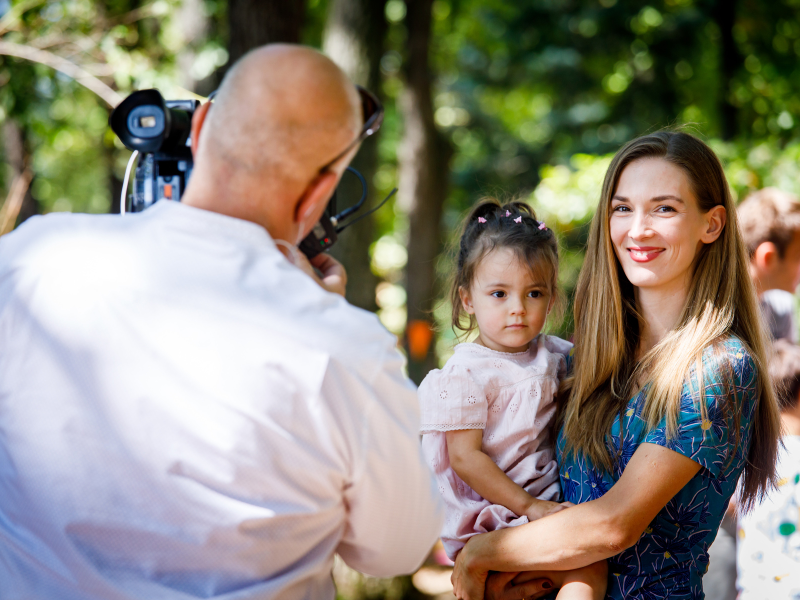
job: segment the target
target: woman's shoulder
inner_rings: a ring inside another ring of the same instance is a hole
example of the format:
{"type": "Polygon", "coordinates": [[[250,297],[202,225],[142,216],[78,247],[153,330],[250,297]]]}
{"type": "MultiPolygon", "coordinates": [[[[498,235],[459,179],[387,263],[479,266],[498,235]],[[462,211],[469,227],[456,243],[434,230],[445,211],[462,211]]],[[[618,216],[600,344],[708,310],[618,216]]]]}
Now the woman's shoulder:
{"type": "Polygon", "coordinates": [[[757,375],[756,362],[753,352],[745,342],[735,335],[728,335],[718,339],[704,349],[702,360],[704,378],[708,377],[714,379],[724,380],[732,377],[737,387],[745,387],[752,383],[757,375]]]}

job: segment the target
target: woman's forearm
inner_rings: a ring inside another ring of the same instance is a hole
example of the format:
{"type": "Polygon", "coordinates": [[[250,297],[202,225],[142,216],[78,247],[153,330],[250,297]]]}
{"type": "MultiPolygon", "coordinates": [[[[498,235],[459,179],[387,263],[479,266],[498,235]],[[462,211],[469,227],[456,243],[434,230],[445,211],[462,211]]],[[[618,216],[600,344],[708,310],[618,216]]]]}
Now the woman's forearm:
{"type": "Polygon", "coordinates": [[[471,538],[463,552],[469,568],[481,571],[569,570],[582,567],[615,555],[634,543],[624,523],[618,522],[614,514],[609,514],[601,499],[573,507],[522,526],[500,530],[471,538]]]}
{"type": "Polygon", "coordinates": [[[476,572],[501,571],[564,570],[582,567],[612,556],[635,544],[645,529],[667,503],[701,469],[699,464],[684,456],[660,446],[644,443],[636,450],[619,481],[601,498],[587,502],[525,525],[472,537],[462,552],[468,570],[476,572]]]}

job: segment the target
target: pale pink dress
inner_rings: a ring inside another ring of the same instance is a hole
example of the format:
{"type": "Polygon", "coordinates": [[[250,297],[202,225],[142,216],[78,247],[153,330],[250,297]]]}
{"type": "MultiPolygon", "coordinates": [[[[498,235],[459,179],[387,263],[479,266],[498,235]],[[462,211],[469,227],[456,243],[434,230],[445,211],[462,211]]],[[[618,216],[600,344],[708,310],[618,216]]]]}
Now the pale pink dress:
{"type": "Polygon", "coordinates": [[[422,445],[425,456],[436,477],[439,490],[446,504],[446,519],[441,536],[446,553],[452,560],[470,537],[477,534],[528,523],[527,517],[517,515],[504,506],[490,504],[462,481],[450,466],[445,435],[448,430],[483,429],[483,450],[509,477],[532,495],[543,500],[558,501],[560,497],[559,477],[554,452],[554,440],[550,425],[556,409],[554,398],[560,377],[565,373],[565,355],[571,350],[572,344],[557,337],[540,335],[532,342],[528,351],[517,353],[498,352],[474,343],[463,343],[456,346],[454,354],[443,368],[431,371],[419,387],[422,418],[422,445]]]}

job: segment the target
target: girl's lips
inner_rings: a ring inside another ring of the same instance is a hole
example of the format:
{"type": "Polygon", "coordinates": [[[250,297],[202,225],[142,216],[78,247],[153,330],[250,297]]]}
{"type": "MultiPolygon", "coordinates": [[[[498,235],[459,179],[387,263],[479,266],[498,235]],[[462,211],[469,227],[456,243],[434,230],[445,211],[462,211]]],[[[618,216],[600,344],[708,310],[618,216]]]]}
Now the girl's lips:
{"type": "Polygon", "coordinates": [[[651,261],[658,257],[664,250],[664,248],[650,247],[641,247],[637,248],[629,248],[627,249],[633,261],[643,263],[651,261]]]}
{"type": "Polygon", "coordinates": [[[526,327],[526,325],[524,324],[514,324],[506,326],[509,329],[521,329],[526,327]]]}

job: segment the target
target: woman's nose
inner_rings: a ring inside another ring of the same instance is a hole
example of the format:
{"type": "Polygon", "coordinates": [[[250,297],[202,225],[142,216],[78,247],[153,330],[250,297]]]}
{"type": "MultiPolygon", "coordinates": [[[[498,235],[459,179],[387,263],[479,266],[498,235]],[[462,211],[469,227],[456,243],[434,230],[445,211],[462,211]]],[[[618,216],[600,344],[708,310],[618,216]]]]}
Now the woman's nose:
{"type": "Polygon", "coordinates": [[[652,233],[649,215],[643,211],[638,211],[633,217],[628,235],[633,239],[640,239],[645,237],[649,237],[652,233]]]}

